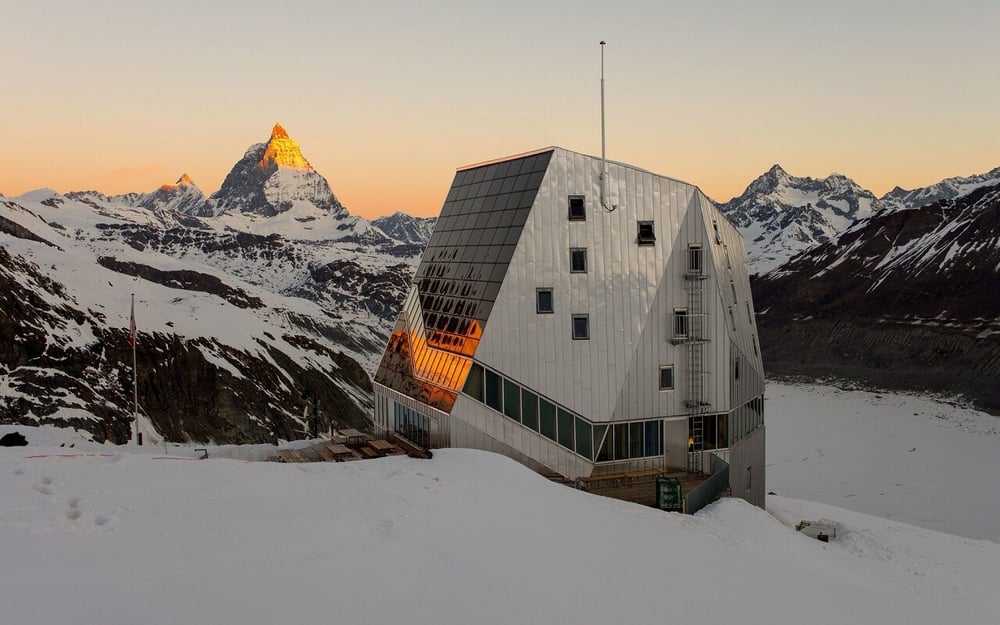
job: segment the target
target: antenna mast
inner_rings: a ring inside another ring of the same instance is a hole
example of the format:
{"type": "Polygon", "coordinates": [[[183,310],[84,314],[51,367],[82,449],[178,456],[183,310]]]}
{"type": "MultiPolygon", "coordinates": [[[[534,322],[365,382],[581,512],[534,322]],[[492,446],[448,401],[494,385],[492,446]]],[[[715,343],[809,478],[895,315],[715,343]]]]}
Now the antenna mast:
{"type": "Polygon", "coordinates": [[[600,203],[602,208],[609,212],[615,210],[616,206],[609,206],[607,199],[606,187],[607,177],[606,142],[605,117],[605,90],[604,67],[604,48],[606,41],[600,41],[601,51],[601,77],[600,81],[601,99],[601,118],[602,166],[599,179],[600,183],[600,203]]]}

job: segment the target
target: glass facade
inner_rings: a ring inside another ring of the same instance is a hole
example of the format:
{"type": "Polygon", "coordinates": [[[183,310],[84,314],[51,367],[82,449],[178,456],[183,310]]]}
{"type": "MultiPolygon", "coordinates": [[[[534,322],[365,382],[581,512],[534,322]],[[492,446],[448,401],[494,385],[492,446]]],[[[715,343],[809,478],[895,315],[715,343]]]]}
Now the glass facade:
{"type": "MultiPolygon", "coordinates": [[[[475,352],[526,220],[552,155],[552,150],[457,171],[433,233],[375,376],[375,381],[445,412],[449,412],[468,375],[475,352]]],[[[489,379],[485,391],[489,395],[489,379]]]]}
{"type": "Polygon", "coordinates": [[[657,419],[615,424],[593,424],[588,420],[521,386],[516,382],[474,362],[462,392],[470,397],[512,420],[592,462],[608,462],[662,456],[664,452],[664,428],[662,419],[657,419]]]}

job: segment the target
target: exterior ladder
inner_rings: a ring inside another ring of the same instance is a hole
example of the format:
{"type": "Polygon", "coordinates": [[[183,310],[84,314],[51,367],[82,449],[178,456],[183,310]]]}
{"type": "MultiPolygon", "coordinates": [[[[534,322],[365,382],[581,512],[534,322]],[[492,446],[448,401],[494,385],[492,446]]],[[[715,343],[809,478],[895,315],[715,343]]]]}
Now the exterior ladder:
{"type": "Polygon", "coordinates": [[[707,318],[704,308],[705,286],[709,276],[704,271],[704,258],[702,248],[689,248],[688,271],[684,274],[688,285],[688,327],[687,339],[682,341],[688,345],[688,395],[685,405],[690,411],[688,469],[689,473],[704,473],[704,446],[703,415],[711,407],[706,397],[705,345],[709,342],[706,334],[707,318]]]}

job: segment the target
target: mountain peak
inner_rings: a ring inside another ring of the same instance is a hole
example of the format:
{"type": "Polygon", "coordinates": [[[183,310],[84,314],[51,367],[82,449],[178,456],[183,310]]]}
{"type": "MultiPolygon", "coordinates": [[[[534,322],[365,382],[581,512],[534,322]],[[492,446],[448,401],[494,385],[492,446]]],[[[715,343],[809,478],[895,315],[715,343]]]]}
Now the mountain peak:
{"type": "Polygon", "coordinates": [[[313,171],[312,167],[302,154],[298,143],[294,141],[280,124],[276,123],[272,130],[271,136],[259,165],[262,170],[267,170],[283,168],[305,171],[313,171]]]}
{"type": "Polygon", "coordinates": [[[787,172],[778,164],[774,164],[766,173],[769,175],[777,177],[779,176],[784,177],[788,176],[787,172]]]}
{"type": "Polygon", "coordinates": [[[187,173],[185,173],[174,183],[177,185],[190,185],[194,184],[193,181],[187,173]]]}

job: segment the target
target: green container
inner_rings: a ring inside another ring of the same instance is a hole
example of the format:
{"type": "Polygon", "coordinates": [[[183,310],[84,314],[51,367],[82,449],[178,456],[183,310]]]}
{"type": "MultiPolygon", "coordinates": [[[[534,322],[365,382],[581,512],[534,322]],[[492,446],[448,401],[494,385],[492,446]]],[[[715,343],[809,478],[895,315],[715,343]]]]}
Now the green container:
{"type": "Polygon", "coordinates": [[[655,481],[657,492],[657,507],[662,510],[677,512],[683,512],[683,501],[681,484],[676,477],[657,476],[655,481]]]}

